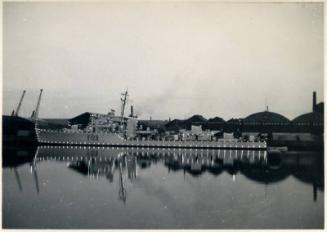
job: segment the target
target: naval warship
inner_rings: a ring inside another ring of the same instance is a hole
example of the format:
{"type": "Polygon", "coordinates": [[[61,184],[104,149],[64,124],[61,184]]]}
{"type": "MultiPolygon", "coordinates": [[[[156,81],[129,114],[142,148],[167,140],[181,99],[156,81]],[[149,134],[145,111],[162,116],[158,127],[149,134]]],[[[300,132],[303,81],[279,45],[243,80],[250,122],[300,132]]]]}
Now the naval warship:
{"type": "Polygon", "coordinates": [[[106,114],[88,113],[87,118],[85,120],[86,115],[83,115],[71,121],[69,128],[56,129],[40,128],[37,119],[35,123],[35,128],[37,140],[39,144],[90,146],[108,146],[125,147],[158,148],[190,148],[201,149],[205,148],[212,149],[238,149],[263,150],[267,148],[267,145],[265,141],[244,141],[236,139],[219,139],[214,141],[182,140],[168,140],[164,138],[155,140],[151,139],[141,139],[136,136],[137,122],[137,118],[132,115],[129,117],[125,117],[124,114],[128,93],[126,90],[122,95],[121,100],[121,115],[116,117],[113,111],[106,114]]]}

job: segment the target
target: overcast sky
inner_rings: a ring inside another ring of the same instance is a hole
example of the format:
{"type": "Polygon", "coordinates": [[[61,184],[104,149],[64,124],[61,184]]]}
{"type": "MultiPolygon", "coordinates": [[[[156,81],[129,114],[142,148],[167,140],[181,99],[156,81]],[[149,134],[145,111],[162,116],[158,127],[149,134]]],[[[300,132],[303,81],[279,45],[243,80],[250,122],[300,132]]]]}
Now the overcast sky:
{"type": "Polygon", "coordinates": [[[211,3],[78,3],[33,3],[5,2],[3,9],[3,114],[9,114],[15,108],[24,88],[27,90],[21,111],[21,116],[29,116],[34,108],[40,88],[44,88],[39,117],[68,118],[87,111],[105,113],[112,107],[120,113],[120,93],[128,88],[130,95],[129,104],[133,104],[136,111],[141,118],[148,119],[187,118],[196,113],[208,118],[215,116],[220,116],[227,120],[232,117],[245,117],[252,113],[265,110],[267,104],[270,111],[277,112],[291,119],[312,109],[312,91],[317,90],[318,101],[323,101],[323,3],[247,3],[243,4],[211,3]]]}

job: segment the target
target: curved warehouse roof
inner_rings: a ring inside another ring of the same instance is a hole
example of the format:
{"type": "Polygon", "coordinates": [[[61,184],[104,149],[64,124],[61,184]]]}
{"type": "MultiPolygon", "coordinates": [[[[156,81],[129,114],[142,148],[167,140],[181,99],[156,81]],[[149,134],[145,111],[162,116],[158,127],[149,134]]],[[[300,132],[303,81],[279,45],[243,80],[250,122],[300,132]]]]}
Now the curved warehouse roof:
{"type": "Polygon", "coordinates": [[[211,119],[207,120],[207,123],[224,123],[225,121],[223,118],[219,117],[215,117],[213,118],[209,118],[211,119]]]}
{"type": "Polygon", "coordinates": [[[245,118],[244,121],[245,124],[260,123],[273,124],[288,123],[291,121],[282,115],[277,113],[266,111],[263,112],[260,112],[252,114],[245,118]]]}
{"type": "Polygon", "coordinates": [[[309,113],[303,114],[299,116],[294,119],[293,119],[292,123],[295,124],[300,124],[317,123],[323,123],[324,119],[323,114],[321,113],[315,112],[311,112],[309,113]]]}

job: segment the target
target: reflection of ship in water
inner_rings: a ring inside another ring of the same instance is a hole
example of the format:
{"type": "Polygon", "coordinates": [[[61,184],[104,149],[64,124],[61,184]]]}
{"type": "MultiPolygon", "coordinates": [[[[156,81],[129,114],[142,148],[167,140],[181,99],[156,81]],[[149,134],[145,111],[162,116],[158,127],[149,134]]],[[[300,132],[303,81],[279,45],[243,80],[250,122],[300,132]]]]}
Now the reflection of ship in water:
{"type": "MultiPolygon", "coordinates": [[[[138,169],[145,169],[156,163],[161,163],[168,168],[168,171],[177,172],[181,170],[184,176],[187,173],[193,177],[197,177],[204,173],[210,173],[215,176],[217,176],[225,172],[232,176],[234,181],[238,174],[242,174],[247,178],[253,181],[267,185],[283,180],[290,176],[293,176],[302,182],[308,183],[313,186],[313,197],[316,201],[317,189],[324,190],[323,161],[323,153],[318,153],[302,152],[268,153],[262,150],[222,150],[200,149],[133,149],[111,148],[105,147],[101,148],[79,147],[39,146],[36,151],[35,156],[31,155],[32,150],[26,157],[21,159],[20,154],[22,154],[22,150],[5,150],[3,167],[15,167],[24,162],[29,162],[36,184],[38,192],[37,175],[37,164],[48,161],[59,162],[68,162],[68,167],[73,170],[92,179],[105,178],[111,183],[115,182],[114,174],[118,173],[117,181],[119,186],[118,196],[121,201],[126,202],[127,195],[126,186],[126,178],[133,182],[138,176],[138,169]]],[[[17,178],[18,185],[21,186],[19,178],[17,178]]]]}
{"type": "Polygon", "coordinates": [[[36,170],[36,165],[34,157],[38,156],[37,155],[37,147],[32,146],[24,147],[12,147],[4,146],[3,149],[3,154],[2,158],[3,162],[2,165],[6,168],[10,168],[14,172],[18,187],[20,191],[23,191],[23,186],[21,182],[20,176],[18,171],[18,167],[24,164],[29,163],[31,173],[34,179],[35,184],[36,192],[39,193],[39,187],[38,178],[36,170]]]}

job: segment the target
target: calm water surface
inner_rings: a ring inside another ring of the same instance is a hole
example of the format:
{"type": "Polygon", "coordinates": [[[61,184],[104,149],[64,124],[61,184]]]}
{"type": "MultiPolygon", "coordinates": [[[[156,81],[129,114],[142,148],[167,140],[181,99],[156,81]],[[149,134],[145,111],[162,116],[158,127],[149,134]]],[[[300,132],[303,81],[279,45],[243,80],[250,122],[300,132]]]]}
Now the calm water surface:
{"type": "Polygon", "coordinates": [[[104,228],[133,228],[138,229],[151,228],[172,229],[223,228],[243,229],[260,228],[324,228],[324,189],[323,154],[315,152],[290,152],[280,155],[268,154],[264,151],[200,150],[170,149],[153,150],[100,148],[58,147],[32,147],[26,148],[4,147],[3,158],[3,228],[87,228],[91,229],[104,228]]]}

